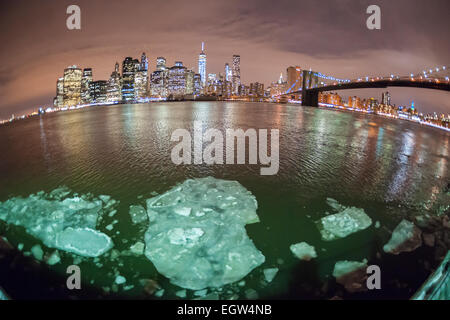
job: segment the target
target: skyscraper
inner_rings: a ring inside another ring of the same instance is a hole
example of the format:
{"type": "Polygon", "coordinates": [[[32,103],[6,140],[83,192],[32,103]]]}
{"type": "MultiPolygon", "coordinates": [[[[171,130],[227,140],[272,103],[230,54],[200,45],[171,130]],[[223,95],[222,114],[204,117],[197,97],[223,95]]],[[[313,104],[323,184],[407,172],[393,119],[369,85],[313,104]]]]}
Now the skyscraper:
{"type": "Polygon", "coordinates": [[[137,100],[145,98],[148,96],[148,60],[144,52],[141,57],[141,61],[139,65],[138,69],[135,74],[134,84],[135,88],[134,96],[135,100],[137,100]]]}
{"type": "Polygon", "coordinates": [[[107,88],[106,101],[111,103],[118,102],[122,100],[122,93],[121,91],[122,87],[122,83],[120,74],[119,69],[119,63],[116,63],[115,68],[115,69],[112,73],[109,80],[108,81],[107,88]]]}
{"type": "Polygon", "coordinates": [[[227,81],[231,81],[232,75],[232,73],[228,63],[226,63],[225,66],[225,80],[227,81]]]}
{"type": "Polygon", "coordinates": [[[138,70],[140,63],[137,59],[134,59],[130,57],[126,57],[123,62],[122,69],[122,99],[125,101],[133,101],[135,98],[135,75],[138,70]]]}
{"type": "Polygon", "coordinates": [[[57,86],[56,103],[56,107],[60,108],[64,106],[64,78],[62,77],[57,80],[57,86]]]}
{"type": "Polygon", "coordinates": [[[81,88],[82,70],[75,65],[69,67],[64,70],[64,74],[63,97],[63,106],[74,106],[80,104],[81,100],[81,88]]]}
{"type": "Polygon", "coordinates": [[[166,70],[166,59],[163,57],[158,57],[156,63],[156,70],[158,71],[162,71],[166,70]]]}
{"type": "Polygon", "coordinates": [[[204,88],[206,85],[206,55],[204,52],[204,42],[202,42],[202,51],[199,56],[198,63],[198,71],[201,77],[201,81],[204,88]]]}
{"type": "Polygon", "coordinates": [[[382,104],[387,106],[391,105],[391,96],[389,92],[385,92],[383,93],[382,94],[382,104]]]}
{"type": "Polygon", "coordinates": [[[171,95],[173,99],[178,99],[183,97],[186,93],[186,73],[187,69],[182,64],[182,62],[177,61],[174,66],[168,69],[167,78],[167,92],[170,97],[171,95]]]}
{"type": "Polygon", "coordinates": [[[89,86],[90,84],[93,80],[93,76],[92,69],[90,68],[85,68],[84,70],[83,68],[83,73],[81,83],[81,102],[87,104],[87,103],[91,103],[90,92],[89,86]]]}
{"type": "Polygon", "coordinates": [[[240,70],[240,56],[238,55],[233,55],[232,66],[232,89],[233,95],[239,95],[241,83],[240,70]]]}
{"type": "Polygon", "coordinates": [[[302,86],[303,82],[303,76],[302,69],[298,66],[295,67],[291,66],[287,68],[287,93],[299,91],[302,86]]]}
{"type": "Polygon", "coordinates": [[[89,86],[90,92],[90,98],[92,103],[103,103],[106,101],[107,97],[107,84],[108,82],[104,80],[97,80],[99,81],[94,81],[90,82],[89,86]]]}

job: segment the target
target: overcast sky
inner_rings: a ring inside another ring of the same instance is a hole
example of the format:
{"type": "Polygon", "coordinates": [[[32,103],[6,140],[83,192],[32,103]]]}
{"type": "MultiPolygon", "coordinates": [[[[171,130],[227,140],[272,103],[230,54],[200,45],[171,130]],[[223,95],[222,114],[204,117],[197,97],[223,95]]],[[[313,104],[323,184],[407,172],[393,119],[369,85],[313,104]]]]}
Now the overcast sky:
{"type": "MultiPolygon", "coordinates": [[[[241,75],[243,83],[258,81],[270,85],[290,64],[345,78],[394,74],[405,75],[438,66],[450,65],[449,17],[450,1],[446,0],[263,0],[89,0],[82,1],[48,0],[0,0],[1,56],[0,71],[0,119],[30,111],[41,105],[51,106],[56,89],[56,81],[63,73],[65,67],[75,64],[81,67],[93,67],[94,80],[108,79],[116,61],[121,62],[127,56],[140,57],[142,52],[146,52],[153,71],[157,56],[165,56],[170,66],[178,59],[197,72],[197,61],[202,41],[206,42],[207,73],[219,73],[234,54],[241,54],[241,75]],[[366,29],[366,8],[371,4],[378,4],[382,9],[381,30],[373,31],[366,29]],[[81,7],[81,30],[70,31],[66,27],[66,7],[75,3],[81,7]]],[[[394,104],[410,105],[412,100],[421,111],[436,111],[450,113],[450,93],[423,89],[391,89],[394,104]]],[[[373,96],[380,98],[381,90],[341,91],[344,97],[356,94],[362,97],[373,96]]]]}

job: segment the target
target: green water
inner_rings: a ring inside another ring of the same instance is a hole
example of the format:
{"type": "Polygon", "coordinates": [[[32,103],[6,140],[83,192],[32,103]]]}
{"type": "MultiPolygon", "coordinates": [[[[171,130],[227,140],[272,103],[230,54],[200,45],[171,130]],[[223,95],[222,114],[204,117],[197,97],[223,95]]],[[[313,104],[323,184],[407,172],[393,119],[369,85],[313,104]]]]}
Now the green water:
{"type": "MultiPolygon", "coordinates": [[[[189,178],[212,176],[216,178],[238,181],[256,197],[261,222],[246,226],[248,235],[266,258],[266,262],[245,277],[245,286],[230,285],[219,292],[220,298],[245,297],[245,291],[251,288],[257,291],[260,298],[317,299],[331,298],[337,293],[348,298],[409,298],[431,272],[424,269],[424,262],[432,263],[433,250],[423,247],[412,253],[395,256],[383,254],[382,247],[386,241],[386,232],[392,231],[403,218],[411,218],[428,210],[433,213],[443,199],[442,191],[449,181],[449,133],[407,122],[372,116],[291,105],[252,103],[182,102],[100,107],[46,115],[0,127],[0,202],[14,196],[25,196],[43,190],[48,193],[62,184],[78,194],[109,195],[120,202],[117,215],[102,222],[99,229],[111,237],[119,253],[143,238],[143,229],[131,223],[128,211],[130,205],[142,204],[155,192],[162,193],[189,178]],[[223,131],[228,128],[280,129],[280,169],[276,176],[260,176],[260,165],[173,165],[169,155],[174,144],[169,138],[175,129],[183,128],[192,131],[195,120],[203,121],[203,129],[216,128],[223,131]],[[379,221],[382,227],[377,230],[374,226],[343,239],[330,242],[323,242],[314,223],[330,210],[325,201],[329,196],[344,205],[363,208],[373,221],[379,221]],[[350,295],[335,283],[331,275],[335,262],[339,260],[361,260],[365,258],[381,267],[383,287],[381,291],[350,295]],[[319,257],[311,262],[300,262],[289,250],[289,245],[304,241],[315,246],[319,257]],[[280,271],[270,285],[263,282],[263,268],[279,267],[280,271]],[[120,221],[111,232],[104,227],[115,219],[120,221]]],[[[110,254],[100,257],[100,269],[90,258],[80,262],[84,289],[75,292],[65,289],[66,267],[74,262],[72,255],[61,253],[62,263],[48,268],[36,266],[31,260],[20,255],[0,259],[0,283],[13,298],[33,297],[132,298],[156,298],[145,293],[139,280],[154,279],[165,290],[162,299],[174,299],[179,288],[157,273],[151,262],[144,256],[122,256],[112,261],[110,254]],[[113,282],[118,271],[133,288],[125,291],[122,286],[114,287],[113,282]]],[[[10,226],[0,222],[0,232],[15,246],[23,242],[25,252],[39,241],[27,235],[22,228],[10,226]]],[[[188,298],[193,298],[192,292],[188,290],[188,298]]]]}

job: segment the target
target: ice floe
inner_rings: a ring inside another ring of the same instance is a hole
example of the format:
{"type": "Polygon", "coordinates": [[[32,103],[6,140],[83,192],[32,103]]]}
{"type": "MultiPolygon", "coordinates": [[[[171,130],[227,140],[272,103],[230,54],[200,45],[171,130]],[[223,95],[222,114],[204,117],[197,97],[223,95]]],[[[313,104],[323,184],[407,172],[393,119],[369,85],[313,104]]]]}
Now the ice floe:
{"type": "Polygon", "coordinates": [[[301,243],[294,244],[289,247],[291,251],[295,256],[301,260],[309,261],[312,259],[317,257],[317,254],[314,247],[310,245],[305,242],[301,242],[301,243]]]}
{"type": "Polygon", "coordinates": [[[351,207],[344,207],[343,210],[335,214],[326,216],[316,222],[316,226],[317,225],[321,234],[322,239],[325,241],[332,241],[338,239],[344,238],[352,234],[365,229],[369,227],[372,223],[371,218],[365,213],[363,209],[359,208],[351,207]]]}
{"type": "MultiPolygon", "coordinates": [[[[43,191],[25,198],[17,197],[12,198],[0,204],[0,219],[11,224],[24,227],[28,233],[42,241],[46,246],[71,252],[82,256],[93,257],[103,254],[113,246],[111,239],[105,234],[95,229],[101,216],[105,200],[111,206],[112,200],[103,196],[103,200],[93,198],[87,195],[64,198],[70,194],[70,190],[66,188],[59,188],[46,195],[43,191]]],[[[37,251],[33,253],[37,259],[41,256],[37,251]]]]}
{"type": "Polygon", "coordinates": [[[272,282],[275,277],[277,274],[279,270],[278,268],[266,268],[268,269],[264,269],[263,271],[265,279],[268,283],[272,282]]]}
{"type": "Polygon", "coordinates": [[[385,252],[397,255],[403,252],[409,252],[413,251],[422,245],[422,231],[411,222],[407,220],[402,220],[399,224],[394,230],[389,241],[383,248],[385,252]]]}
{"type": "Polygon", "coordinates": [[[256,248],[246,232],[245,225],[259,221],[256,211],[257,207],[256,199],[252,194],[236,181],[227,181],[209,177],[198,179],[190,179],[163,194],[147,200],[147,212],[151,222],[145,235],[145,256],[152,261],[158,271],[169,279],[174,284],[187,289],[199,290],[211,287],[220,287],[226,284],[238,281],[265,261],[264,255],[256,248]]]}
{"type": "Polygon", "coordinates": [[[337,283],[339,283],[343,285],[347,291],[352,292],[364,291],[367,289],[365,285],[366,285],[367,275],[366,271],[367,269],[367,261],[365,258],[362,262],[354,261],[339,261],[334,265],[333,275],[336,279],[337,283]]]}

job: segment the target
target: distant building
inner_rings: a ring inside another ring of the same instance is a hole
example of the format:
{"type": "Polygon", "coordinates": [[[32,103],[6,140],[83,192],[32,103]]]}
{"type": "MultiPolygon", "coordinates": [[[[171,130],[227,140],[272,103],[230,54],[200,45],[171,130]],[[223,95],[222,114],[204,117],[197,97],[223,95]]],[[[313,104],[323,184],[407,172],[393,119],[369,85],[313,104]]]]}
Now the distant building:
{"type": "Polygon", "coordinates": [[[57,86],[55,102],[54,103],[55,107],[62,108],[64,105],[64,78],[62,77],[57,80],[57,86]]]}
{"type": "Polygon", "coordinates": [[[276,82],[271,83],[271,85],[269,89],[269,95],[272,97],[276,97],[286,93],[287,87],[287,83],[284,81],[282,73],[281,72],[279,80],[276,82]]]}
{"type": "Polygon", "coordinates": [[[176,62],[174,66],[168,69],[167,76],[167,96],[177,99],[182,98],[186,93],[186,75],[187,69],[183,66],[181,62],[176,62]]]}
{"type": "Polygon", "coordinates": [[[253,83],[251,83],[249,87],[249,95],[255,97],[263,97],[264,95],[264,84],[257,82],[253,83]]]}
{"type": "Polygon", "coordinates": [[[148,60],[145,53],[143,53],[141,57],[141,61],[135,74],[134,83],[135,90],[134,95],[134,100],[144,99],[144,98],[148,97],[148,60]]]}
{"type": "Polygon", "coordinates": [[[206,78],[206,67],[207,59],[206,54],[204,51],[204,42],[202,42],[202,50],[200,54],[199,53],[198,64],[198,73],[200,74],[201,78],[202,86],[205,87],[207,79],[206,78]]]}
{"type": "Polygon", "coordinates": [[[75,65],[69,67],[64,70],[63,99],[63,106],[73,106],[81,104],[81,90],[82,70],[75,65]]]}
{"type": "Polygon", "coordinates": [[[197,73],[195,74],[194,75],[194,80],[193,78],[194,84],[194,95],[200,95],[202,92],[202,90],[201,75],[197,73]]]}
{"type": "Polygon", "coordinates": [[[390,106],[391,104],[391,94],[389,92],[386,92],[382,93],[382,103],[383,105],[390,106]]]}
{"type": "Polygon", "coordinates": [[[303,83],[303,74],[302,69],[298,66],[295,67],[291,66],[287,68],[287,72],[286,91],[288,93],[295,92],[299,91],[302,87],[303,83]]]}
{"type": "Polygon", "coordinates": [[[229,82],[231,82],[232,76],[232,71],[228,63],[226,63],[225,66],[225,80],[229,82]]]}
{"type": "Polygon", "coordinates": [[[108,82],[104,80],[101,80],[97,81],[92,81],[89,86],[90,95],[92,103],[103,103],[107,101],[107,88],[108,82]]]}
{"type": "Polygon", "coordinates": [[[157,59],[156,66],[156,70],[158,71],[162,71],[166,70],[166,59],[163,57],[158,57],[157,59]]]}
{"type": "Polygon", "coordinates": [[[241,82],[240,63],[240,56],[238,55],[233,55],[232,70],[232,91],[233,95],[239,95],[242,90],[241,89],[241,82]]]}
{"type": "Polygon", "coordinates": [[[166,85],[167,79],[166,75],[167,71],[165,70],[155,70],[151,75],[151,86],[150,84],[151,90],[151,96],[156,97],[167,97],[167,90],[166,85]]]}
{"type": "Polygon", "coordinates": [[[140,62],[136,59],[130,57],[126,57],[123,62],[122,69],[122,101],[131,101],[135,100],[135,75],[138,70],[140,66],[140,62]]]}
{"type": "Polygon", "coordinates": [[[93,76],[92,69],[90,68],[85,68],[84,70],[83,68],[83,73],[81,83],[81,103],[86,104],[91,103],[90,93],[89,88],[90,83],[93,81],[93,76]]]}
{"type": "Polygon", "coordinates": [[[193,95],[195,90],[194,84],[194,80],[195,72],[191,70],[187,70],[186,73],[186,94],[189,95],[193,95]]]}
{"type": "Polygon", "coordinates": [[[115,68],[110,77],[107,84],[107,92],[106,101],[111,103],[120,102],[122,99],[122,81],[119,69],[119,63],[116,63],[115,68]]]}

